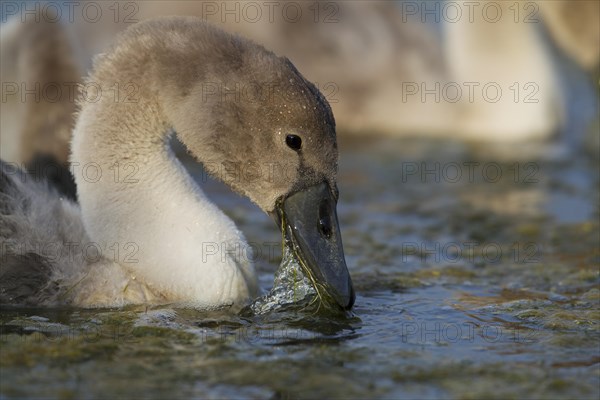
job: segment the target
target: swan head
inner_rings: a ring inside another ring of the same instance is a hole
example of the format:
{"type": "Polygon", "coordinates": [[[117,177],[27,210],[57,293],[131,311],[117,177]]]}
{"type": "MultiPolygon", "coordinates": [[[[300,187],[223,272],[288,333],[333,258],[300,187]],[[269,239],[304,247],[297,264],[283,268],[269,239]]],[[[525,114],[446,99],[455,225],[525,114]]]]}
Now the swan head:
{"type": "Polygon", "coordinates": [[[316,87],[302,76],[288,59],[279,57],[259,46],[238,38],[228,43],[235,48],[213,53],[213,62],[191,73],[201,77],[196,85],[177,88],[182,98],[178,103],[174,125],[179,137],[193,155],[202,162],[208,171],[236,191],[246,196],[274,218],[281,228],[286,242],[291,245],[305,272],[314,283],[320,294],[325,294],[342,308],[350,309],[354,302],[355,294],[345,261],[336,210],[338,195],[336,180],[338,154],[334,118],[328,102],[316,87]]]}

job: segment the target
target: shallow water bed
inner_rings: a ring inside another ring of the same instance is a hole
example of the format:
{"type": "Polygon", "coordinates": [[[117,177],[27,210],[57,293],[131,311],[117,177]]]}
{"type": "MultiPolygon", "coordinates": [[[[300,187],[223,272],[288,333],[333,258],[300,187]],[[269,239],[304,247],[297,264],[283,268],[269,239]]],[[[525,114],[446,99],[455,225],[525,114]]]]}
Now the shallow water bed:
{"type": "MultiPolygon", "coordinates": [[[[353,316],[325,315],[311,308],[273,312],[255,316],[242,316],[223,311],[206,312],[186,309],[133,307],[120,310],[33,309],[2,307],[0,314],[0,394],[4,397],[44,397],[79,398],[104,397],[311,398],[416,397],[437,398],[598,398],[600,383],[600,279],[598,164],[580,153],[542,158],[534,155],[518,159],[450,142],[379,140],[357,141],[342,138],[339,182],[341,197],[338,209],[347,261],[358,294],[353,316]]],[[[254,246],[262,288],[269,289],[281,256],[268,250],[280,247],[280,234],[272,221],[249,203],[210,180],[202,183],[218,204],[235,220],[254,246]]]]}

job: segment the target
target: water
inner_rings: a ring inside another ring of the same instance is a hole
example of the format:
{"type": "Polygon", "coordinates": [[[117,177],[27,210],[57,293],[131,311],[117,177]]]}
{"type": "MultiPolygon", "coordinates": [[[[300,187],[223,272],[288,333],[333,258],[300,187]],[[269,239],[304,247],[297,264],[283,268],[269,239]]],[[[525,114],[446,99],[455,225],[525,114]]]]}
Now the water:
{"type": "MultiPolygon", "coordinates": [[[[357,294],[353,315],[338,315],[311,305],[309,292],[269,291],[282,257],[267,250],[281,247],[281,235],[271,220],[245,200],[212,181],[202,182],[215,200],[236,221],[258,253],[257,267],[265,297],[255,303],[254,313],[233,314],[227,311],[201,311],[163,307],[96,310],[3,308],[0,313],[0,396],[81,398],[104,397],[299,398],[584,398],[597,399],[600,395],[600,278],[599,179],[597,155],[567,154],[542,147],[527,156],[454,143],[417,140],[353,140],[342,137],[339,184],[341,196],[338,211],[346,256],[357,294]],[[307,296],[298,308],[279,305],[307,296]]],[[[293,283],[300,278],[298,265],[284,263],[278,279],[293,283]]]]}
{"type": "Polygon", "coordinates": [[[283,250],[282,261],[275,274],[273,286],[267,294],[256,299],[242,314],[257,315],[266,314],[272,312],[297,306],[309,306],[318,300],[316,291],[310,280],[302,270],[298,260],[293,251],[291,243],[284,243],[283,250]]]}

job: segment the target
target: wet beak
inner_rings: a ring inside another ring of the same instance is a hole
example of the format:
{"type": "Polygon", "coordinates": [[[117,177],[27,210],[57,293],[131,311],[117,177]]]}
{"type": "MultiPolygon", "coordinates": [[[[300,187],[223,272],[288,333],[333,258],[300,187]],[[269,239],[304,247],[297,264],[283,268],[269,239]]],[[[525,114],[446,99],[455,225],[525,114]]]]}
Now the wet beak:
{"type": "Polygon", "coordinates": [[[292,247],[304,271],[314,283],[319,294],[325,294],[344,309],[350,309],[354,302],[355,296],[351,279],[345,261],[341,237],[336,210],[337,201],[331,191],[328,184],[324,182],[293,194],[278,204],[274,217],[280,222],[285,242],[291,242],[292,247]]]}

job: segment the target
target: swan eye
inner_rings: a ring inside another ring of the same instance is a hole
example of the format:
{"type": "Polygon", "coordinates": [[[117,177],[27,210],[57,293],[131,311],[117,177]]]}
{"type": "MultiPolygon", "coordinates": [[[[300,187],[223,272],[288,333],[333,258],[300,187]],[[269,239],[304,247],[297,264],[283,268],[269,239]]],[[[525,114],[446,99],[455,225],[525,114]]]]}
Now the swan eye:
{"type": "Polygon", "coordinates": [[[302,140],[299,136],[291,134],[286,136],[286,144],[291,148],[294,150],[300,150],[302,145],[302,140]]]}

